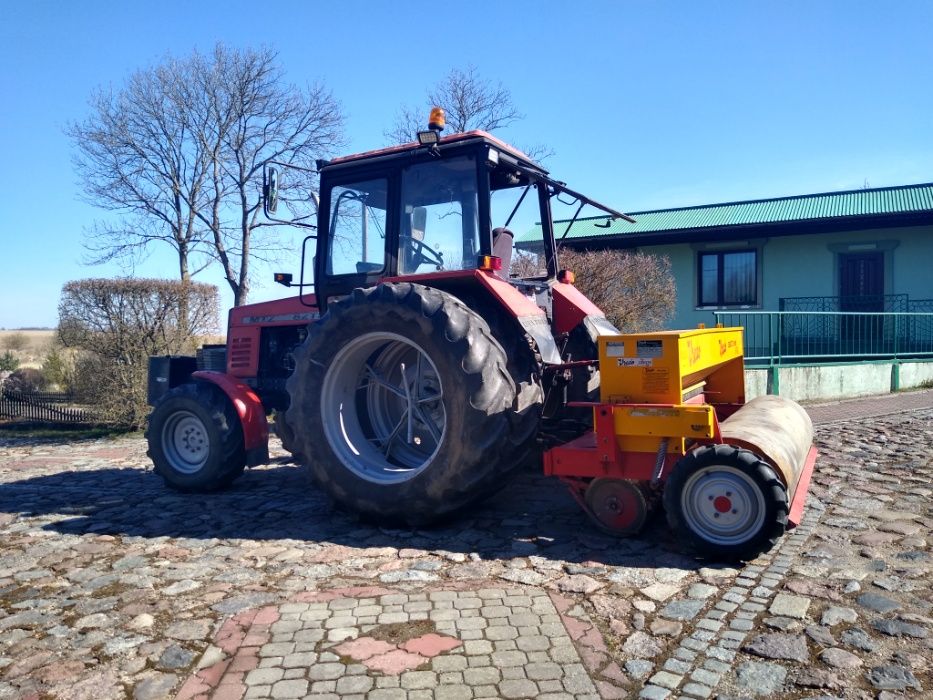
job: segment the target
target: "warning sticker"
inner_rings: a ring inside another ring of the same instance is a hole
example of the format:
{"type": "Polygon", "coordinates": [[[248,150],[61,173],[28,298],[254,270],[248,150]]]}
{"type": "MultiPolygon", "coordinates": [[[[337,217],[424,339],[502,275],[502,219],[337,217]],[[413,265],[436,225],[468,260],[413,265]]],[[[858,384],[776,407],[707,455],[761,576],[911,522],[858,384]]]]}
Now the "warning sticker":
{"type": "Polygon", "coordinates": [[[638,340],[636,343],[636,353],[637,357],[644,358],[648,357],[653,358],[662,357],[662,341],[658,340],[638,340]]]}
{"type": "Polygon", "coordinates": [[[643,375],[643,392],[648,393],[664,393],[668,390],[670,374],[668,368],[648,368],[643,375]]]}
{"type": "Polygon", "coordinates": [[[617,361],[618,366],[623,367],[651,367],[653,364],[653,360],[649,358],[618,358],[617,361]]]}
{"type": "Polygon", "coordinates": [[[607,356],[612,357],[620,357],[624,356],[624,348],[625,350],[624,342],[607,342],[606,347],[606,352],[607,356]]]}

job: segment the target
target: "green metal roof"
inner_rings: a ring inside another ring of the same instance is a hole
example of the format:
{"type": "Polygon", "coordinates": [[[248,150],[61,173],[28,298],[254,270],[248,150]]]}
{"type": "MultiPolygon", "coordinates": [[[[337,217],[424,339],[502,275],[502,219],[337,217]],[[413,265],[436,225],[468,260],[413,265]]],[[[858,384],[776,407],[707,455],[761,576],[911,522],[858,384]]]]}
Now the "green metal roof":
{"type": "MultiPolygon", "coordinates": [[[[637,221],[633,224],[616,219],[606,228],[607,216],[579,218],[568,232],[566,240],[715,228],[854,217],[921,212],[933,212],[933,183],[845,191],[735,202],[630,213],[637,221]]],[[[519,237],[519,241],[541,240],[540,224],[519,237]]],[[[566,227],[555,221],[555,235],[560,239],[566,227]]]]}

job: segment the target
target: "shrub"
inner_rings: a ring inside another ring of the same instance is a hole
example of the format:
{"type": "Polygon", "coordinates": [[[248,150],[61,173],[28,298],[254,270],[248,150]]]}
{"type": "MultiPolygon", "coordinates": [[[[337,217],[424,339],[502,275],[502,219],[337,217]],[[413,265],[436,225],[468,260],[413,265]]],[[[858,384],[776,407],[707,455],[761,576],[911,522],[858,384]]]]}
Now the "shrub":
{"type": "Polygon", "coordinates": [[[19,367],[20,363],[19,359],[16,357],[12,351],[8,350],[0,356],[0,372],[10,372],[14,371],[19,367]]]}
{"type": "Polygon", "coordinates": [[[673,314],[676,302],[676,286],[669,259],[665,256],[611,250],[583,251],[560,249],[559,258],[561,267],[575,272],[576,287],[604,312],[610,321],[623,332],[642,332],[662,329],[673,314]]]}
{"type": "Polygon", "coordinates": [[[8,377],[4,383],[4,389],[24,393],[30,393],[44,390],[48,386],[48,381],[40,370],[32,368],[22,368],[16,370],[8,377]]]}
{"type": "Polygon", "coordinates": [[[44,358],[42,369],[43,373],[50,384],[55,385],[64,391],[71,391],[75,376],[75,362],[74,353],[69,353],[64,349],[53,345],[44,358]]]}
{"type": "Polygon", "coordinates": [[[18,332],[7,335],[3,340],[3,345],[7,350],[21,352],[25,350],[29,345],[29,337],[24,333],[18,332]]]}
{"type": "Polygon", "coordinates": [[[149,356],[192,353],[199,337],[217,331],[217,288],[210,285],[160,280],[124,279],[94,279],[69,282],[63,289],[59,309],[59,337],[63,345],[80,351],[75,363],[73,384],[77,399],[94,406],[102,420],[133,428],[142,427],[149,411],[146,401],[146,385],[149,356]]]}

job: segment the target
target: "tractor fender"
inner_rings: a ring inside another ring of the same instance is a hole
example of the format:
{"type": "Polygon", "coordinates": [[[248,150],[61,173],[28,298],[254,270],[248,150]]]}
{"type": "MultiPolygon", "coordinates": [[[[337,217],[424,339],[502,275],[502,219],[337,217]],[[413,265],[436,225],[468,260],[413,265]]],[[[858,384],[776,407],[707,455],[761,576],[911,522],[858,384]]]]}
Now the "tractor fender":
{"type": "Polygon", "coordinates": [[[475,285],[480,287],[514,319],[525,333],[534,341],[544,364],[562,364],[561,356],[551,331],[551,327],[545,310],[541,308],[533,297],[526,296],[508,282],[490,271],[468,270],[445,271],[400,277],[387,277],[382,281],[392,283],[416,283],[439,289],[462,299],[465,291],[470,291],[475,285]]]}
{"type": "Polygon", "coordinates": [[[232,403],[241,422],[244,439],[244,445],[247,455],[247,464],[252,465],[260,464],[268,460],[268,440],[269,432],[265,409],[259,397],[252,388],[229,375],[218,371],[201,370],[191,374],[193,379],[213,383],[225,393],[232,403]]]}
{"type": "Polygon", "coordinates": [[[510,284],[489,273],[474,271],[481,284],[516,320],[527,334],[534,340],[541,358],[545,364],[558,364],[562,362],[559,350],[553,337],[548,319],[544,310],[510,284]]]}
{"type": "Polygon", "coordinates": [[[551,289],[555,333],[568,333],[578,326],[583,324],[594,343],[600,335],[609,334],[618,334],[619,332],[598,307],[572,284],[559,282],[552,282],[551,289]]]}

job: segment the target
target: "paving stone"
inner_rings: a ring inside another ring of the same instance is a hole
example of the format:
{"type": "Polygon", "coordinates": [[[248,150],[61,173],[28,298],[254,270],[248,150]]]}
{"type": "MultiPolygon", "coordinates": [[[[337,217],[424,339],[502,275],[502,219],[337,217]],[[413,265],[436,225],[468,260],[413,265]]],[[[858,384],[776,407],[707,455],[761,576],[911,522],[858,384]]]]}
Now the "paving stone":
{"type": "Polygon", "coordinates": [[[194,661],[196,654],[189,650],[172,643],[164,651],[156,663],[156,667],[165,670],[172,670],[186,668],[194,661]]]}
{"type": "Polygon", "coordinates": [[[303,698],[307,692],[308,686],[308,682],[303,679],[293,679],[291,680],[283,680],[276,683],[272,686],[271,693],[271,697],[276,699],[283,698],[303,698]]]}
{"type": "Polygon", "coordinates": [[[650,678],[650,683],[659,686],[673,690],[677,688],[677,687],[683,679],[682,675],[673,673],[666,671],[659,671],[650,678]]]}
{"type": "Polygon", "coordinates": [[[779,664],[767,662],[746,661],[740,664],[736,670],[737,685],[739,689],[752,695],[768,695],[779,692],[782,688],[787,675],[787,670],[779,664]]]}
{"type": "MultiPolygon", "coordinates": [[[[281,680],[284,674],[284,669],[275,667],[255,669],[246,674],[245,681],[246,685],[250,686],[261,685],[270,685],[281,680]]],[[[327,674],[319,671],[316,676],[309,674],[312,679],[326,677],[331,678],[335,678],[343,672],[343,667],[339,663],[332,666],[340,666],[333,675],[327,674]]],[[[322,664],[315,667],[312,671],[318,669],[326,664],[322,664]]]]}
{"type": "Polygon", "coordinates": [[[645,678],[651,673],[654,668],[654,664],[650,661],[639,659],[630,659],[624,662],[624,666],[627,673],[636,680],[640,680],[645,678]]]}
{"type": "Polygon", "coordinates": [[[858,618],[856,611],[851,608],[835,606],[829,606],[823,613],[821,619],[821,624],[831,627],[844,622],[849,623],[854,623],[858,618]]]}
{"type": "Polygon", "coordinates": [[[872,593],[864,593],[857,598],[857,603],[861,606],[883,614],[889,613],[901,609],[900,603],[887,597],[872,593]]]}
{"type": "Polygon", "coordinates": [[[662,583],[655,583],[651,585],[643,588],[639,592],[650,599],[658,602],[662,602],[673,596],[680,592],[680,587],[674,585],[662,583]]]}
{"type": "Polygon", "coordinates": [[[666,700],[671,694],[671,690],[655,685],[646,685],[639,693],[638,697],[647,700],[666,700]]]}
{"type": "Polygon", "coordinates": [[[829,648],[822,651],[819,656],[820,660],[831,667],[841,669],[854,669],[862,666],[862,660],[854,654],[845,650],[837,648],[829,648]]]}
{"type": "Polygon", "coordinates": [[[863,630],[858,628],[853,628],[843,632],[839,638],[844,645],[868,652],[873,652],[878,648],[878,644],[863,630]]]}
{"type": "Polygon", "coordinates": [[[868,674],[868,680],[875,689],[880,690],[901,690],[912,689],[918,691],[922,690],[922,686],[912,672],[900,666],[894,665],[880,665],[872,668],[868,674]]]}
{"type": "Polygon", "coordinates": [[[508,699],[517,698],[533,698],[537,696],[538,692],[536,684],[529,680],[507,680],[501,682],[498,687],[501,696],[508,699]]]}
{"type": "Polygon", "coordinates": [[[172,674],[161,674],[157,673],[148,677],[133,688],[133,700],[158,700],[169,695],[171,690],[177,681],[177,677],[172,674]]]}
{"type": "Polygon", "coordinates": [[[804,636],[778,633],[767,634],[758,635],[745,645],[744,650],[759,656],[772,659],[783,659],[804,662],[809,661],[809,654],[804,636]]]}
{"type": "Polygon", "coordinates": [[[651,636],[644,632],[636,631],[627,639],[622,648],[625,654],[632,657],[648,659],[653,658],[662,652],[663,647],[660,642],[651,636]]]}
{"type": "Polygon", "coordinates": [[[699,683],[691,682],[684,685],[681,691],[685,696],[701,698],[707,698],[713,693],[713,688],[699,683]]]}
{"type": "Polygon", "coordinates": [[[660,615],[669,619],[678,620],[691,620],[696,617],[704,606],[704,600],[699,600],[690,599],[688,600],[680,600],[669,603],[660,611],[660,615]]]}
{"type": "Polygon", "coordinates": [[[926,628],[919,625],[908,623],[901,620],[880,619],[871,621],[871,627],[889,636],[899,637],[903,636],[917,638],[928,638],[929,632],[926,628]]]}
{"type": "Polygon", "coordinates": [[[769,609],[772,615],[788,617],[799,619],[805,619],[811,602],[809,598],[783,593],[779,593],[774,598],[769,609]]]}

